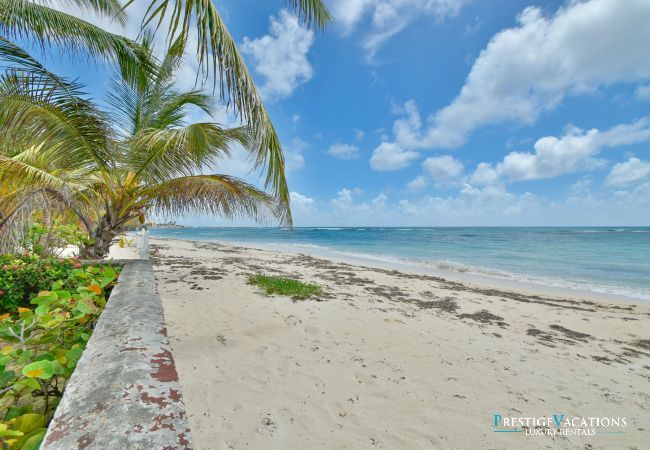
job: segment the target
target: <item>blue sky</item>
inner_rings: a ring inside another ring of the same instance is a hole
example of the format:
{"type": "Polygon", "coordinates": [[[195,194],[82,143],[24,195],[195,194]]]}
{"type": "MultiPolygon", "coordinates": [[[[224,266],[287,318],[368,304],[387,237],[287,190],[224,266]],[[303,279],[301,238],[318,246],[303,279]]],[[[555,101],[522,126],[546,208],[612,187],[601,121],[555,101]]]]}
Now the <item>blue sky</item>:
{"type": "MultiPolygon", "coordinates": [[[[281,0],[215,1],[261,89],[284,146],[296,225],[404,226],[513,225],[650,225],[650,0],[615,0],[564,1],[474,0],[326,0],[337,22],[324,33],[314,33],[298,25],[281,0]]],[[[89,93],[100,101],[107,81],[106,68],[64,60],[48,62],[57,71],[87,82],[89,93]]],[[[253,179],[244,155],[238,154],[215,170],[253,179]]],[[[224,225],[224,220],[204,217],[184,217],[180,222],[195,225],[224,225]]],[[[144,5],[136,5],[124,34],[134,35],[144,5]]],[[[190,54],[178,82],[192,85],[194,64],[190,54]]],[[[219,121],[234,125],[233,118],[220,113],[219,121]]],[[[204,120],[195,111],[189,117],[204,120]]],[[[116,24],[103,24],[117,32],[116,24]]]]}

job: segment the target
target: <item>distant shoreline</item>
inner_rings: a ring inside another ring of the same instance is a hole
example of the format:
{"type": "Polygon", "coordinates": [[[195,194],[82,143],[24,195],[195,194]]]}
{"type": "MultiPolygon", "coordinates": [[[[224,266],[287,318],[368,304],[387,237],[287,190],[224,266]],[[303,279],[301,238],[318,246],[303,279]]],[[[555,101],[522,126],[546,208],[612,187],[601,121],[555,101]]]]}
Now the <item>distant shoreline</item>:
{"type": "Polygon", "coordinates": [[[223,245],[270,251],[281,253],[301,254],[318,257],[363,267],[393,270],[407,273],[440,277],[453,281],[474,285],[484,288],[502,289],[527,295],[549,296],[605,302],[644,303],[650,303],[648,299],[592,291],[584,289],[577,289],[540,283],[528,282],[491,276],[473,272],[461,272],[451,269],[435,268],[431,266],[424,266],[397,260],[392,261],[369,258],[364,255],[355,255],[332,251],[325,251],[316,247],[303,247],[287,246],[283,244],[269,243],[236,242],[216,239],[205,240],[154,236],[154,239],[182,241],[194,243],[214,242],[223,245]]]}

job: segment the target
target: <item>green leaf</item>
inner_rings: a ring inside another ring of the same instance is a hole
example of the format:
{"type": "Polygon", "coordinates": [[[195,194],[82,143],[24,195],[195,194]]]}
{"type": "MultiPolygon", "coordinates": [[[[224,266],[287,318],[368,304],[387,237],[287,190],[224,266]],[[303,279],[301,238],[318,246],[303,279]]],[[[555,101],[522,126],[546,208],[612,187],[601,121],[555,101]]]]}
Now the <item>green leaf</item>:
{"type": "Polygon", "coordinates": [[[71,368],[75,367],[81,356],[83,352],[81,348],[77,347],[72,347],[66,354],[66,356],[68,360],[68,367],[71,368]]]}
{"type": "Polygon", "coordinates": [[[86,279],[90,277],[90,273],[89,275],[85,270],[81,269],[74,269],[71,273],[71,275],[77,278],[84,279],[86,279]]]}
{"type": "Polygon", "coordinates": [[[44,428],[46,425],[46,418],[40,414],[31,413],[22,415],[15,419],[14,425],[11,427],[22,432],[25,434],[28,434],[35,430],[39,428],[44,428]]]}
{"type": "Polygon", "coordinates": [[[55,374],[56,368],[52,361],[45,360],[39,361],[29,364],[23,368],[22,373],[25,376],[29,378],[34,378],[49,379],[55,374]]]}
{"type": "Polygon", "coordinates": [[[9,429],[5,430],[0,430],[0,437],[18,437],[23,436],[23,433],[19,431],[11,430],[7,430],[9,429]]]}
{"type": "Polygon", "coordinates": [[[54,300],[58,299],[58,294],[57,296],[56,292],[48,291],[42,291],[38,294],[37,298],[44,299],[49,299],[54,300]]]}
{"type": "Polygon", "coordinates": [[[16,373],[12,370],[3,370],[1,374],[0,375],[0,387],[4,388],[5,387],[12,381],[16,378],[16,373]]]}
{"type": "Polygon", "coordinates": [[[33,354],[32,350],[29,349],[24,351],[18,356],[17,362],[20,364],[24,364],[28,362],[28,361],[32,359],[33,354]]]}
{"type": "Polygon", "coordinates": [[[81,312],[85,314],[89,314],[93,312],[95,308],[84,301],[80,301],[76,306],[77,309],[81,312]]]}
{"type": "Polygon", "coordinates": [[[43,428],[32,431],[29,436],[26,436],[23,444],[20,450],[38,450],[47,432],[47,428],[43,428]]]}
{"type": "Polygon", "coordinates": [[[44,316],[49,313],[49,307],[44,305],[40,305],[42,306],[38,306],[34,311],[37,316],[44,316]]]}
{"type": "Polygon", "coordinates": [[[53,369],[53,374],[56,375],[61,375],[65,373],[65,370],[61,363],[57,360],[53,361],[51,361],[53,369]]]}
{"type": "Polygon", "coordinates": [[[100,282],[100,287],[104,288],[108,285],[114,281],[117,276],[117,274],[113,268],[107,267],[102,272],[102,278],[100,282]]]}
{"type": "Polygon", "coordinates": [[[29,378],[20,381],[16,383],[16,384],[24,387],[31,391],[35,391],[40,389],[40,385],[37,380],[29,378]]]}
{"type": "Polygon", "coordinates": [[[9,407],[6,415],[5,420],[8,421],[24,414],[31,413],[32,411],[32,406],[30,405],[25,405],[27,406],[19,407],[13,406],[9,407]]]}
{"type": "Polygon", "coordinates": [[[71,300],[72,297],[70,292],[63,290],[57,290],[56,293],[58,297],[59,300],[67,301],[71,300]]]}
{"type": "Polygon", "coordinates": [[[30,303],[39,305],[44,306],[48,306],[57,301],[59,296],[54,292],[48,291],[41,291],[38,296],[32,299],[30,303]]]}

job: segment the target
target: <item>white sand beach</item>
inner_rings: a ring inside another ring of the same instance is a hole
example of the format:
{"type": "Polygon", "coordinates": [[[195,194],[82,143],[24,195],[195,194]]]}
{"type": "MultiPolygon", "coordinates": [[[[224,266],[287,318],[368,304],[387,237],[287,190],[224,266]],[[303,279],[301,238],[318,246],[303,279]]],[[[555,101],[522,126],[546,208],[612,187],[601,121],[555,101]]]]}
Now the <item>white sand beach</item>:
{"type": "Polygon", "coordinates": [[[650,443],[650,304],[575,298],[557,298],[488,288],[422,275],[353,265],[310,256],[246,248],[231,244],[152,239],[152,257],[196,448],[203,449],[374,448],[395,449],[444,448],[647,448],[650,443]],[[627,425],[622,434],[587,436],[531,436],[524,433],[495,433],[492,427],[495,413],[507,417],[532,417],[558,415],[585,417],[625,417],[627,425]],[[318,298],[295,302],[288,298],[263,296],[257,287],[247,284],[247,276],[258,273],[286,276],[321,285],[325,292],[318,298]]]}

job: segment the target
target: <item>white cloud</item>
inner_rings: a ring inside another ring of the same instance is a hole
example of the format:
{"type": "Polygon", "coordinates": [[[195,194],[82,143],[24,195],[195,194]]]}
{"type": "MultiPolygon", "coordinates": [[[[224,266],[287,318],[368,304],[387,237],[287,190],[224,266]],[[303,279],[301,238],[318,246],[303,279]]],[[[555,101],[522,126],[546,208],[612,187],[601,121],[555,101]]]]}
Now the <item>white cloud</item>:
{"type": "Polygon", "coordinates": [[[249,56],[255,71],[265,79],[264,83],[259,89],[266,100],[279,100],[289,97],[296,88],[310,80],[313,76],[313,69],[308,60],[307,55],[314,40],[314,32],[301,25],[297,19],[286,10],[282,10],[277,18],[271,15],[269,34],[256,39],[245,38],[241,47],[242,53],[249,56]]]}
{"type": "Polygon", "coordinates": [[[627,161],[614,165],[606,180],[606,185],[611,186],[620,187],[627,186],[638,183],[650,178],[650,161],[643,161],[635,157],[630,157],[627,161]]]}
{"type": "Polygon", "coordinates": [[[308,214],[295,216],[298,225],[319,226],[326,224],[336,226],[532,226],[627,225],[646,225],[650,220],[650,181],[633,189],[604,193],[600,196],[594,196],[584,189],[575,192],[567,198],[555,201],[526,192],[522,194],[510,193],[502,186],[488,186],[481,188],[466,185],[456,194],[443,197],[427,195],[413,200],[402,199],[391,201],[382,193],[370,201],[362,201],[349,189],[341,189],[329,203],[330,208],[320,207],[308,214]]]}
{"type": "Polygon", "coordinates": [[[302,154],[290,151],[285,151],[285,168],[286,172],[290,172],[298,170],[304,168],[305,160],[302,154]]]}
{"type": "Polygon", "coordinates": [[[341,27],[344,34],[349,34],[356,26],[373,2],[372,0],[333,0],[330,8],[337,25],[341,27]]]}
{"type": "Polygon", "coordinates": [[[456,159],[448,155],[443,156],[426,158],[422,164],[423,169],[428,173],[434,181],[445,181],[459,176],[463,171],[463,164],[456,159]]]}
{"type": "Polygon", "coordinates": [[[504,157],[503,161],[493,166],[487,163],[480,163],[470,178],[471,183],[477,185],[485,185],[494,183],[501,178],[507,181],[518,181],[550,178],[574,172],[591,170],[603,166],[606,162],[596,157],[602,149],[610,147],[618,147],[643,142],[650,141],[650,118],[646,117],[631,123],[618,125],[603,132],[597,129],[585,130],[570,126],[562,137],[544,136],[534,143],[534,152],[511,152],[504,157]]]}
{"type": "Polygon", "coordinates": [[[635,97],[640,100],[650,100],[650,85],[643,85],[638,87],[635,91],[635,97]]]}
{"type": "Polygon", "coordinates": [[[392,171],[401,169],[407,167],[411,162],[419,157],[419,153],[408,150],[404,150],[394,143],[384,142],[375,149],[370,159],[370,165],[372,169],[379,171],[392,171]]]}
{"type": "Polygon", "coordinates": [[[355,139],[358,141],[360,141],[364,139],[365,135],[364,131],[360,130],[354,130],[355,134],[355,139]]]}
{"type": "Polygon", "coordinates": [[[285,171],[290,172],[295,171],[303,168],[305,164],[305,160],[302,152],[310,145],[303,140],[299,138],[294,138],[289,144],[284,147],[285,167],[285,171]]]}
{"type": "Polygon", "coordinates": [[[369,18],[369,31],[363,36],[363,46],[366,51],[368,61],[372,61],[377,52],[385,42],[405,28],[416,19],[427,16],[433,16],[438,20],[457,15],[468,0],[333,0],[331,10],[337,24],[341,29],[344,35],[349,35],[364,19],[369,18]]]}
{"type": "Polygon", "coordinates": [[[292,191],[291,193],[290,191],[290,196],[292,204],[297,205],[305,206],[309,205],[313,205],[314,201],[314,199],[303,195],[297,192],[292,191]]]}
{"type": "Polygon", "coordinates": [[[419,154],[414,150],[428,147],[422,143],[427,139],[422,133],[422,121],[419,111],[415,102],[409,99],[402,107],[393,107],[392,112],[405,116],[396,120],[393,125],[393,133],[395,138],[393,142],[384,142],[377,147],[374,151],[371,160],[371,166],[377,170],[397,170],[408,166],[413,160],[418,158],[419,154]]]}
{"type": "Polygon", "coordinates": [[[306,211],[311,210],[314,203],[314,199],[301,194],[297,192],[292,191],[290,194],[290,198],[292,209],[294,209],[306,211]]]}
{"type": "Polygon", "coordinates": [[[605,164],[593,156],[602,148],[603,143],[598,142],[600,133],[595,129],[587,131],[576,129],[568,131],[565,135],[559,138],[552,136],[543,137],[534,144],[534,153],[524,152],[511,152],[504,157],[503,162],[498,165],[498,172],[507,179],[513,181],[532,180],[556,177],[563,174],[584,170],[591,170],[605,164]]]}
{"type": "MultiPolygon", "coordinates": [[[[615,191],[605,191],[599,196],[594,196],[586,190],[578,190],[565,199],[554,201],[528,193],[516,194],[497,186],[481,188],[466,186],[456,194],[443,197],[426,195],[413,200],[400,199],[392,201],[382,194],[377,195],[372,201],[360,201],[351,189],[339,191],[335,199],[321,203],[317,198],[303,208],[294,203],[294,219],[297,226],[388,226],[604,226],[646,226],[650,221],[650,181],[633,188],[615,191]],[[343,196],[344,202],[337,202],[343,196]]],[[[181,223],[210,226],[234,224],[223,219],[205,218],[201,221],[196,218],[190,221],[185,220],[181,223]]],[[[252,222],[239,222],[235,225],[252,226],[252,222]]]]}
{"type": "MultiPolygon", "coordinates": [[[[354,198],[362,195],[363,191],[358,188],[351,189],[345,188],[341,188],[337,193],[337,197],[331,200],[330,204],[334,209],[341,210],[349,210],[355,203],[354,198]]],[[[364,209],[367,208],[367,204],[364,203],[364,209]]]]}
{"type": "Polygon", "coordinates": [[[423,175],[419,175],[407,184],[407,191],[414,193],[421,192],[425,188],[426,188],[429,182],[427,178],[423,175]]]}
{"type": "Polygon", "coordinates": [[[483,162],[479,163],[477,167],[469,179],[469,182],[474,185],[482,186],[487,185],[494,184],[498,181],[499,177],[499,173],[492,165],[488,163],[483,162]]]}
{"type": "Polygon", "coordinates": [[[371,205],[374,207],[379,208],[384,208],[387,206],[388,198],[385,194],[381,193],[371,201],[371,205]]]}
{"type": "Polygon", "coordinates": [[[335,158],[345,160],[349,160],[358,159],[360,155],[359,152],[359,148],[355,145],[348,144],[344,143],[338,143],[331,145],[326,153],[335,158]]]}
{"type": "MultiPolygon", "coordinates": [[[[600,87],[622,82],[637,82],[650,79],[650,62],[644,42],[650,42],[650,3],[646,0],[627,0],[623,8],[619,0],[593,0],[589,1],[572,1],[547,18],[538,7],[528,7],[518,16],[518,26],[496,33],[475,61],[460,93],[450,104],[428,117],[425,128],[419,121],[402,120],[399,125],[402,136],[396,135],[396,142],[405,150],[458,147],[463,144],[474,130],[482,126],[507,122],[530,125],[544,112],[556,108],[566,96],[592,92],[600,87]]],[[[410,119],[414,115],[407,110],[410,119]]]]}
{"type": "Polygon", "coordinates": [[[568,191],[571,196],[587,195],[590,191],[590,187],[592,183],[591,177],[587,175],[582,178],[570,186],[568,191]]]}

